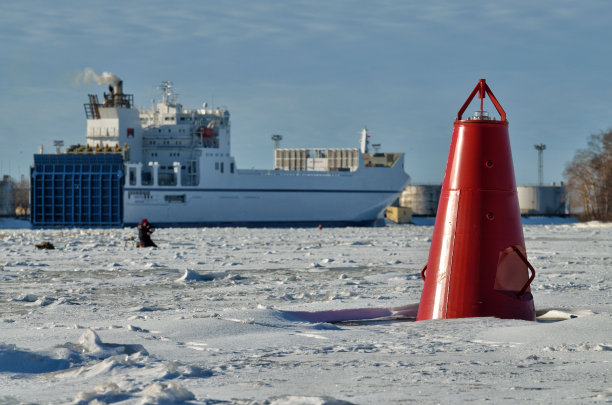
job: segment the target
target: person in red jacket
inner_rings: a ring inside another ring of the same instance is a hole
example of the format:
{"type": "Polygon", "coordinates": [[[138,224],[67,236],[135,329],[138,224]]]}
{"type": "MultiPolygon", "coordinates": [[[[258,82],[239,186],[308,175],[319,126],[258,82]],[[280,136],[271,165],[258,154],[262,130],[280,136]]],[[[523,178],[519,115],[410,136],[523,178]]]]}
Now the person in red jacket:
{"type": "Polygon", "coordinates": [[[148,221],[145,217],[138,225],[140,247],[158,247],[151,239],[151,235],[155,230],[154,226],[148,222],[148,221]]]}

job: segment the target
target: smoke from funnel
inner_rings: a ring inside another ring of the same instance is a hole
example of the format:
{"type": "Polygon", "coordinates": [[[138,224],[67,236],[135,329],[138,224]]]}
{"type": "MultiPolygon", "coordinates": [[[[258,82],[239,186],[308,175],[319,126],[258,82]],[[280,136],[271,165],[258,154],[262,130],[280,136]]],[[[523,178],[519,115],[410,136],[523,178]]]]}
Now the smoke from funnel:
{"type": "Polygon", "coordinates": [[[94,81],[99,85],[107,84],[115,86],[122,80],[116,75],[112,73],[108,72],[97,73],[90,67],[86,68],[75,77],[74,82],[77,85],[85,84],[94,81]]]}

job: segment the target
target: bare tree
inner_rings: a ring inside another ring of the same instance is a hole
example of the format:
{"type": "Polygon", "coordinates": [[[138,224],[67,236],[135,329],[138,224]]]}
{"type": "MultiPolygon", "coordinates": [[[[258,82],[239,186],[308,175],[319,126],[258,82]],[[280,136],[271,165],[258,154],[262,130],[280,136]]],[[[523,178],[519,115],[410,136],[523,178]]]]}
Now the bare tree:
{"type": "Polygon", "coordinates": [[[13,193],[14,207],[19,211],[18,215],[21,216],[25,215],[29,212],[30,206],[29,196],[30,194],[30,188],[29,181],[23,178],[18,182],[14,182],[13,193]]]}
{"type": "Polygon", "coordinates": [[[581,215],[584,219],[608,221],[612,220],[612,129],[599,134],[590,136],[587,149],[577,150],[572,161],[567,164],[564,173],[567,183],[568,200],[571,206],[581,208],[581,215]]]}

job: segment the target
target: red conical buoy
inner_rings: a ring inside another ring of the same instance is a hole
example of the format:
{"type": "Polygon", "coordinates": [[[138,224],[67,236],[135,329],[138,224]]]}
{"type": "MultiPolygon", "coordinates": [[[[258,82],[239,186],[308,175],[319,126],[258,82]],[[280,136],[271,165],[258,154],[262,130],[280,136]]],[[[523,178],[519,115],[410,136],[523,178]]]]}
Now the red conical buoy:
{"type": "Polygon", "coordinates": [[[434,229],[428,261],[422,272],[425,283],[416,320],[490,316],[514,319],[535,320],[535,309],[529,286],[535,275],[534,269],[527,261],[511,153],[506,115],[486,83],[485,79],[481,79],[459,111],[454,126],[449,154],[434,229]],[[483,109],[483,101],[487,93],[501,116],[499,120],[491,119],[483,109]],[[473,116],[463,121],[462,116],[477,92],[480,99],[480,110],[473,116]]]}

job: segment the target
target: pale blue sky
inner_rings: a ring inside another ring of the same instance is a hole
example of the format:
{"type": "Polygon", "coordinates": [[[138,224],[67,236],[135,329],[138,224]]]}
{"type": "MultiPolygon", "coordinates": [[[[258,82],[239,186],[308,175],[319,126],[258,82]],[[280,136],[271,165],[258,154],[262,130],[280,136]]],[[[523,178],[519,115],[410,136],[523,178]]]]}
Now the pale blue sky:
{"type": "Polygon", "coordinates": [[[106,89],[92,83],[76,87],[71,80],[86,67],[118,74],[124,81],[124,90],[135,95],[136,104],[149,106],[161,80],[173,80],[184,107],[199,107],[203,101],[228,107],[232,115],[232,148],[239,168],[272,168],[273,160],[271,134],[281,133],[283,147],[358,147],[360,129],[367,124],[375,143],[382,143],[382,150],[405,152],[405,166],[414,183],[440,183],[443,177],[454,117],[480,77],[485,78],[508,115],[517,183],[537,183],[537,153],[532,145],[545,142],[544,182],[562,181],[562,169],[590,134],[612,127],[612,49],[612,2],[591,0],[445,1],[199,1],[21,1],[0,4],[0,174],[26,174],[40,143],[50,152],[56,138],[70,145],[85,141],[85,117],[83,107],[89,93],[101,94],[106,89]]]}

